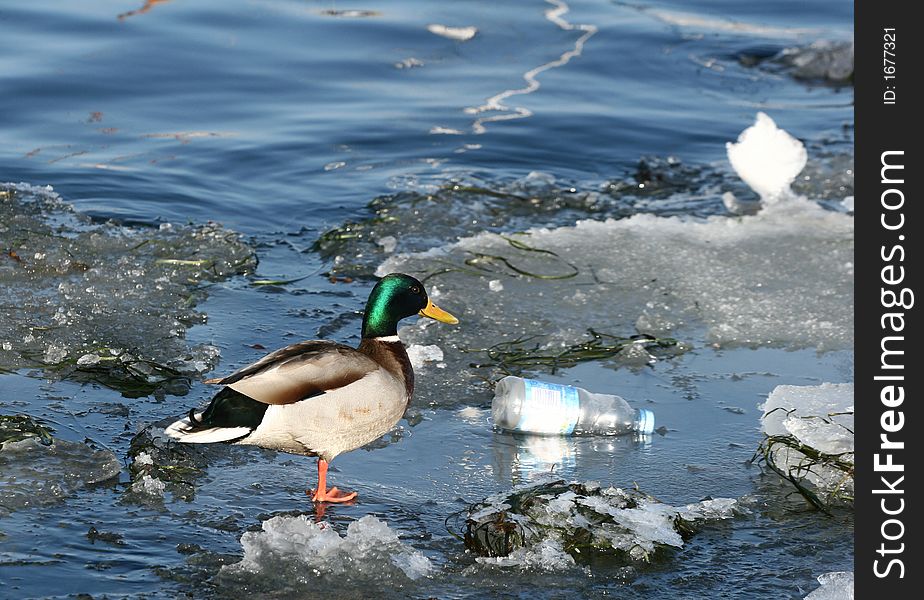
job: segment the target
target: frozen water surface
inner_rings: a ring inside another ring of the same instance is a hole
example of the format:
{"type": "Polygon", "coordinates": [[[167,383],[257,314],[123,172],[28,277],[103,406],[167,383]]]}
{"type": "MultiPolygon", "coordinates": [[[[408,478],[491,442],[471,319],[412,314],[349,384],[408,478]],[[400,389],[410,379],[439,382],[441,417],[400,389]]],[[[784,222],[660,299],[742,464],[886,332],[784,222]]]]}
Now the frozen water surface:
{"type": "Polygon", "coordinates": [[[82,443],[58,439],[47,445],[35,437],[19,441],[3,443],[0,449],[0,517],[12,511],[53,505],[64,502],[66,498],[87,486],[113,479],[121,472],[121,464],[111,451],[93,448],[82,443]]]}
{"type": "Polygon", "coordinates": [[[199,227],[164,225],[138,229],[111,223],[95,223],[74,210],[50,188],[6,184],[0,186],[0,221],[4,240],[9,240],[0,268],[0,368],[7,370],[37,366],[68,373],[80,371],[86,378],[145,393],[163,383],[180,391],[189,381],[217,365],[218,349],[208,344],[189,344],[184,340],[187,328],[204,320],[206,315],[193,309],[204,298],[206,284],[252,270],[256,263],[252,249],[241,241],[238,235],[214,224],[199,227]]]}
{"type": "Polygon", "coordinates": [[[552,343],[574,343],[588,328],[625,335],[643,333],[687,339],[699,336],[697,329],[706,328],[706,341],[717,345],[770,346],[793,348],[844,349],[852,345],[853,221],[851,216],[824,210],[809,202],[796,200],[766,208],[756,215],[737,218],[717,217],[700,220],[639,215],[622,220],[582,221],[572,227],[530,230],[520,235],[481,234],[435,250],[388,259],[378,270],[378,274],[404,270],[425,278],[438,291],[439,302],[468,320],[469,327],[447,330],[421,324],[403,329],[409,340],[419,345],[440,339],[462,348],[484,347],[480,339],[487,331],[494,340],[514,339],[512,332],[537,331],[550,335],[552,343]],[[504,289],[489,293],[490,281],[504,275],[504,289]],[[524,271],[544,277],[566,277],[547,280],[520,274],[524,271]]]}
{"type": "Polygon", "coordinates": [[[806,596],[804,600],[853,600],[854,596],[854,573],[841,571],[839,572],[824,573],[817,578],[821,586],[806,596]]]}

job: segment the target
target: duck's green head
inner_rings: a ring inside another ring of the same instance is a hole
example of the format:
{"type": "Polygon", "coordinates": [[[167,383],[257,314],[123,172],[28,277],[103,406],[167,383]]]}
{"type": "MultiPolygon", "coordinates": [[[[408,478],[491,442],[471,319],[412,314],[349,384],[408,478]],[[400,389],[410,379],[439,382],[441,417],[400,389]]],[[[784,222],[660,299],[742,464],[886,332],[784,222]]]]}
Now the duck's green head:
{"type": "Polygon", "coordinates": [[[400,320],[417,314],[435,319],[444,323],[455,324],[459,322],[454,316],[439,308],[431,302],[421,282],[414,278],[404,274],[395,273],[384,276],[374,287],[370,295],[366,306],[362,329],[362,338],[371,338],[397,335],[397,325],[400,320]]]}

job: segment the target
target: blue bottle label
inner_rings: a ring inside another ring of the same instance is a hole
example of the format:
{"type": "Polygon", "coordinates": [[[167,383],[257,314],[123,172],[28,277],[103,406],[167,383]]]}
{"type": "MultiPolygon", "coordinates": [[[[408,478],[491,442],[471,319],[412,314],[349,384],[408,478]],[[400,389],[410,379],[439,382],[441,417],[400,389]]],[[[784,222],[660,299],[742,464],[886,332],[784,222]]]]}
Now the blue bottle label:
{"type": "Polygon", "coordinates": [[[573,432],[580,415],[580,403],[577,389],[570,386],[525,379],[525,400],[522,407],[520,419],[517,428],[522,431],[537,433],[558,434],[569,434],[573,432]]]}

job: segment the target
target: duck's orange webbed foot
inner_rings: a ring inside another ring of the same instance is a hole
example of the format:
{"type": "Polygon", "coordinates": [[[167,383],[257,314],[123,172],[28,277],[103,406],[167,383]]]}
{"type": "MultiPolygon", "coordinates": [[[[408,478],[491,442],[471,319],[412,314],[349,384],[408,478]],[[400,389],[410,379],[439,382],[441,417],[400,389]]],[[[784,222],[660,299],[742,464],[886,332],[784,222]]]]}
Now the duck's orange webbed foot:
{"type": "Polygon", "coordinates": [[[336,486],[325,492],[323,492],[319,489],[311,491],[311,495],[312,501],[317,502],[344,503],[354,500],[357,496],[356,492],[343,493],[336,486]]]}
{"type": "Polygon", "coordinates": [[[318,488],[305,493],[309,494],[314,502],[345,503],[354,500],[357,496],[356,492],[343,493],[336,487],[332,487],[329,491],[326,487],[326,476],[328,468],[328,461],[319,458],[318,463],[318,488]]]}

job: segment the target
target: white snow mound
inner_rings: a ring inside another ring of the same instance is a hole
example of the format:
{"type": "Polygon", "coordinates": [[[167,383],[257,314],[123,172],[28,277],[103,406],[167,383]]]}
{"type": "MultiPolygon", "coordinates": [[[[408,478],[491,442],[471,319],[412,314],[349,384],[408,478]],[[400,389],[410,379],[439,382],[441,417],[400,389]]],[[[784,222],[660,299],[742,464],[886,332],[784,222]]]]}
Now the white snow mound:
{"type": "Polygon", "coordinates": [[[736,143],[726,143],[728,159],[740,178],[752,188],[765,203],[773,203],[793,196],[790,186],[796,177],[805,167],[807,160],[807,153],[803,144],[784,130],[779,128],[771,118],[763,112],[758,112],[755,123],[740,134],[736,143]]]}

